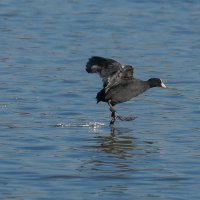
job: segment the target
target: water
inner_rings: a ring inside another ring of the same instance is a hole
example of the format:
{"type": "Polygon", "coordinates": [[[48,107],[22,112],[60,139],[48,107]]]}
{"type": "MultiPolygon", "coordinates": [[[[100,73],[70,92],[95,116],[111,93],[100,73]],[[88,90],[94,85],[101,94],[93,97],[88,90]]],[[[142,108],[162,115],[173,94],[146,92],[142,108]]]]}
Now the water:
{"type": "Polygon", "coordinates": [[[0,101],[0,199],[13,199],[17,200],[26,199],[125,199],[200,199],[200,175],[199,170],[200,162],[199,117],[200,111],[199,98],[200,28],[200,4],[199,0],[169,1],[146,0],[138,1],[104,1],[92,0],[84,1],[44,0],[40,1],[10,0],[1,0],[0,5],[0,87],[1,94],[0,101]],[[118,112],[123,115],[132,115],[137,117],[134,121],[128,122],[117,121],[113,128],[109,128],[110,115],[108,107],[105,103],[96,104],[95,99],[96,93],[101,87],[101,80],[95,75],[87,74],[84,69],[87,58],[93,55],[99,55],[114,58],[125,64],[133,64],[135,68],[135,76],[145,80],[151,77],[160,77],[170,89],[164,90],[156,88],[149,91],[132,101],[117,106],[118,112]]]}

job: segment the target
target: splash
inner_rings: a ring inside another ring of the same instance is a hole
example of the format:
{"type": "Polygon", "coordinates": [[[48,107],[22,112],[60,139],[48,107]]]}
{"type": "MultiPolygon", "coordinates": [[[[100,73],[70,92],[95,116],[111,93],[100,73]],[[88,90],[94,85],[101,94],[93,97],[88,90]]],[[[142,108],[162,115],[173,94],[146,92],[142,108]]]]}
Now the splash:
{"type": "Polygon", "coordinates": [[[96,122],[88,122],[90,123],[80,124],[77,123],[77,124],[74,123],[64,124],[60,123],[53,126],[55,127],[66,128],[73,128],[84,127],[82,128],[87,127],[92,129],[96,129],[104,126],[106,125],[104,123],[96,122]]]}

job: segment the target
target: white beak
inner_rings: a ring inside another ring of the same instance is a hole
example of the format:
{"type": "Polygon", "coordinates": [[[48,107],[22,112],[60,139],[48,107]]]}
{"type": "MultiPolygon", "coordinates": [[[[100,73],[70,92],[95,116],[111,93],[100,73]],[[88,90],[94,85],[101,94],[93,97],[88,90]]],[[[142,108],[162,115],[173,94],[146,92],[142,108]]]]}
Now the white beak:
{"type": "Polygon", "coordinates": [[[164,88],[168,88],[166,86],[162,81],[161,79],[161,87],[164,88]]]}

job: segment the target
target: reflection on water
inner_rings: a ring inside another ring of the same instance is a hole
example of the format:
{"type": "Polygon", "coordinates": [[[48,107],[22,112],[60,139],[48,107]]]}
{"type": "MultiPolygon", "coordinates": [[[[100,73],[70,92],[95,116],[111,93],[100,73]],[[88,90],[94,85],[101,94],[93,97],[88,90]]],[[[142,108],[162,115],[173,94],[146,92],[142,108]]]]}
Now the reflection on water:
{"type": "MultiPolygon", "coordinates": [[[[150,184],[146,182],[153,181],[159,174],[164,180],[164,176],[168,177],[169,172],[158,164],[157,166],[151,164],[155,161],[158,162],[160,161],[160,147],[158,143],[152,139],[145,138],[142,142],[140,138],[136,138],[134,133],[132,129],[126,128],[121,128],[116,126],[109,129],[111,134],[107,135],[96,134],[96,140],[95,145],[89,145],[83,146],[92,151],[97,153],[85,160],[83,162],[79,171],[82,174],[87,174],[86,181],[89,182],[94,179],[102,186],[98,194],[104,194],[116,196],[121,195],[127,194],[131,198],[132,191],[137,190],[137,185],[150,184]]],[[[147,192],[146,194],[153,197],[160,197],[160,195],[156,193],[152,192],[147,192]]],[[[147,135],[148,134],[155,134],[155,133],[148,131],[147,135]]],[[[95,188],[95,185],[90,187],[95,188]]]]}
{"type": "Polygon", "coordinates": [[[99,141],[99,150],[103,152],[113,154],[117,157],[121,159],[125,159],[131,156],[132,156],[129,152],[134,149],[134,139],[132,135],[128,133],[132,132],[131,131],[127,129],[123,130],[123,131],[117,128],[113,127],[111,129],[111,134],[108,136],[99,136],[97,137],[99,141]]]}
{"type": "MultiPolygon", "coordinates": [[[[122,175],[117,172],[130,171],[128,172],[135,171],[140,171],[144,170],[145,166],[137,168],[139,164],[138,161],[144,164],[150,161],[144,161],[150,159],[150,160],[155,158],[158,159],[160,151],[158,144],[152,140],[147,140],[149,139],[144,140],[140,145],[135,137],[134,139],[134,134],[131,129],[126,128],[122,128],[112,127],[110,130],[110,135],[102,135],[98,134],[96,137],[97,140],[95,145],[90,146],[86,146],[87,148],[92,149],[98,153],[96,157],[90,157],[92,158],[84,162],[84,168],[92,170],[98,170],[98,173],[104,176],[105,172],[107,177],[109,172],[112,177],[118,178],[116,177],[121,178],[122,175]],[[133,164],[136,163],[136,165],[133,164]]],[[[127,174],[123,174],[123,176],[130,176],[127,174]]]]}
{"type": "Polygon", "coordinates": [[[132,1],[126,0],[123,4],[119,1],[76,1],[54,0],[42,1],[6,0],[0,2],[0,92],[0,199],[49,199],[135,199],[161,200],[176,199],[187,200],[200,199],[199,184],[199,168],[200,164],[199,153],[199,115],[200,111],[199,102],[199,70],[200,56],[199,35],[200,4],[199,0],[187,1],[162,1],[150,0],[132,1]],[[88,57],[95,55],[111,57],[125,64],[135,65],[135,76],[145,80],[151,77],[161,77],[168,87],[168,90],[153,89],[129,102],[117,106],[120,114],[138,116],[137,120],[128,122],[117,120],[114,128],[109,128],[110,114],[106,105],[102,103],[96,105],[95,96],[102,83],[98,76],[90,75],[85,72],[85,64],[88,57]]]}

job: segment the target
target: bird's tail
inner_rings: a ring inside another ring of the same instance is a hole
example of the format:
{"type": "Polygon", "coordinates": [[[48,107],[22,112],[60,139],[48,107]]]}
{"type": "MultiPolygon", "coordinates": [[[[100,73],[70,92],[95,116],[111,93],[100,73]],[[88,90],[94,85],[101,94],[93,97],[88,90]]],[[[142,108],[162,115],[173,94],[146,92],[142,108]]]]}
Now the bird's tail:
{"type": "Polygon", "coordinates": [[[99,93],[98,91],[96,98],[98,104],[101,100],[102,101],[105,102],[106,101],[105,98],[105,89],[102,89],[99,93]]]}

